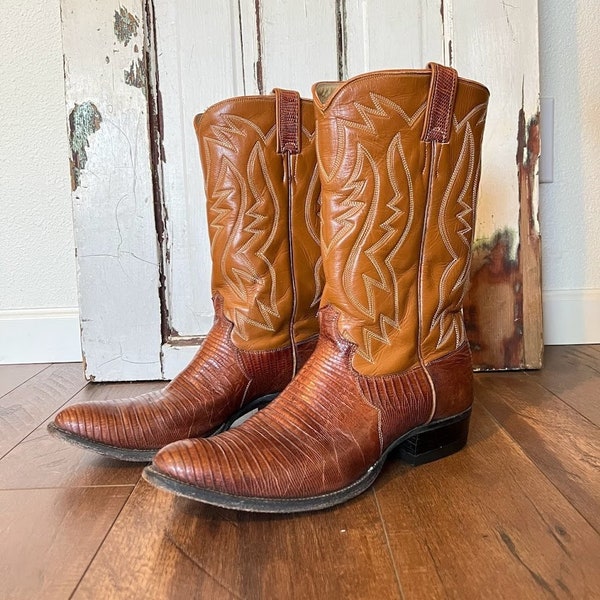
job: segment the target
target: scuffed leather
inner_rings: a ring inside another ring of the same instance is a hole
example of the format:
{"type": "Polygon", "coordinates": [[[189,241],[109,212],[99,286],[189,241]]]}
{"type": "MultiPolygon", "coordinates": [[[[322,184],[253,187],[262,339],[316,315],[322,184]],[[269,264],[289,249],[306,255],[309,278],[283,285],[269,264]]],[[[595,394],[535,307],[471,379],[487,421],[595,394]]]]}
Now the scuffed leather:
{"type": "Polygon", "coordinates": [[[318,206],[320,187],[317,173],[312,102],[301,100],[301,133],[296,155],[277,154],[275,96],[233,98],[213,106],[195,120],[205,180],[213,272],[213,294],[215,305],[215,323],[202,346],[187,368],[162,390],[132,398],[79,404],[66,408],[57,415],[54,423],[59,429],[106,445],[137,450],[154,450],[176,440],[208,434],[253,399],[281,391],[314,350],[318,331],[317,309],[323,285],[318,232],[319,224],[318,206]]]}
{"type": "Polygon", "coordinates": [[[154,458],[154,467],[166,475],[194,486],[246,497],[277,498],[302,498],[338,490],[360,477],[380,456],[390,438],[426,419],[431,410],[432,397],[429,385],[412,386],[413,382],[424,375],[410,372],[383,378],[364,378],[352,369],[351,360],[355,346],[340,336],[337,327],[338,314],[331,306],[321,310],[321,331],[317,348],[298,375],[271,404],[236,428],[210,439],[184,440],[163,448],[154,458]],[[386,389],[393,397],[394,391],[411,388],[413,395],[406,396],[401,403],[386,396],[386,389]],[[383,395],[363,393],[363,390],[384,390],[383,395]]]}

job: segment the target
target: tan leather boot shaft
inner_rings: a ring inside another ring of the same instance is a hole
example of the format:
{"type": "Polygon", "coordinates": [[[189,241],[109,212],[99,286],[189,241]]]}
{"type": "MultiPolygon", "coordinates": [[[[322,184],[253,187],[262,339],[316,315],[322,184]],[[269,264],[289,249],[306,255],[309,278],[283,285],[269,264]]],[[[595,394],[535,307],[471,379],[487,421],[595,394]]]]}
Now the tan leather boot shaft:
{"type": "Polygon", "coordinates": [[[314,144],[314,113],[312,103],[278,90],[276,96],[252,96],[236,98],[218,103],[194,120],[205,180],[209,232],[213,264],[212,293],[223,298],[224,316],[234,323],[232,338],[235,345],[242,350],[269,350],[305,340],[318,330],[317,309],[322,285],[321,278],[317,204],[320,192],[314,144]],[[291,141],[287,149],[279,148],[279,138],[287,135],[291,141]],[[278,121],[278,112],[284,114],[287,108],[290,119],[278,121]]]}
{"type": "Polygon", "coordinates": [[[468,273],[474,214],[474,204],[479,182],[481,144],[488,94],[483,86],[466,80],[445,82],[454,107],[441,116],[444,123],[435,122],[430,95],[434,87],[430,71],[384,71],[359,77],[346,84],[319,84],[315,86],[320,174],[322,181],[323,214],[322,241],[326,282],[321,305],[337,308],[341,335],[358,346],[352,364],[363,375],[395,374],[458,349],[466,340],[461,308],[468,273]],[[426,127],[447,129],[443,142],[424,139],[426,127]]]}

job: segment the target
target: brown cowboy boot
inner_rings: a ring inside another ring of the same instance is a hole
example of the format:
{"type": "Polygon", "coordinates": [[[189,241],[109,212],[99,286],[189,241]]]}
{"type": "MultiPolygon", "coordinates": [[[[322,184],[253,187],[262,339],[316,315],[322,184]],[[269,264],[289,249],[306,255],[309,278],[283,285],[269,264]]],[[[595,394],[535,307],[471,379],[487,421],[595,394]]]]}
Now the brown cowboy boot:
{"type": "Polygon", "coordinates": [[[320,191],[314,139],[315,121],[312,101],[301,100],[296,92],[275,90],[275,96],[237,97],[214,105],[195,120],[208,202],[208,217],[213,265],[212,282],[215,322],[202,346],[188,367],[162,390],[127,399],[83,403],[64,408],[48,428],[66,440],[115,458],[132,461],[149,461],[160,448],[179,439],[211,435],[228,428],[241,415],[268,402],[284,389],[315,348],[318,331],[317,309],[322,289],[318,205],[320,191]]]}
{"type": "Polygon", "coordinates": [[[393,448],[412,465],[441,458],[460,449],[466,443],[472,398],[472,365],[461,309],[469,269],[474,212],[480,172],[480,151],[488,98],[488,89],[477,83],[457,78],[455,70],[432,64],[427,71],[386,71],[363,74],[344,83],[318,83],[313,89],[317,119],[317,147],[322,187],[322,248],[325,282],[320,314],[321,331],[317,349],[294,380],[272,404],[240,426],[209,440],[184,440],[165,447],[143,474],[154,485],[184,496],[223,507],[266,512],[292,512],[326,508],[358,495],[372,484],[393,448]]]}

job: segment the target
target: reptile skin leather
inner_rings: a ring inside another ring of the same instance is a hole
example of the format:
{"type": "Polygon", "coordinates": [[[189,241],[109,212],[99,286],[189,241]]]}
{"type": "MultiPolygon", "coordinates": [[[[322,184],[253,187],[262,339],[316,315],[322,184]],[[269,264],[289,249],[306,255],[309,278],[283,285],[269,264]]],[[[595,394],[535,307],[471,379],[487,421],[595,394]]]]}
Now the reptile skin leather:
{"type": "Polygon", "coordinates": [[[90,448],[109,455],[111,448],[134,451],[116,456],[136,461],[135,451],[155,450],[178,439],[208,435],[253,400],[281,392],[314,350],[318,331],[317,309],[322,289],[318,207],[320,188],[316,161],[314,103],[300,99],[297,93],[277,89],[274,95],[235,98],[215,104],[195,120],[206,189],[211,254],[213,262],[212,287],[215,315],[214,324],[201,348],[187,368],[162,390],[127,399],[82,403],[65,408],[56,417],[52,426],[54,433],[66,433],[68,441],[86,440],[90,448]]]}
{"type": "Polygon", "coordinates": [[[364,74],[343,83],[316,84],[313,88],[317,121],[317,150],[322,186],[322,250],[325,281],[320,313],[320,338],[316,349],[302,370],[271,405],[236,428],[210,439],[183,440],[163,448],[146,472],[150,481],[188,497],[244,510],[304,510],[332,505],[362,491],[360,484],[379,468],[393,444],[402,442],[411,431],[434,431],[454,418],[467,420],[472,400],[472,364],[461,311],[469,265],[475,205],[480,171],[480,153],[488,96],[485,86],[459,78],[453,69],[432,65],[424,71],[386,71],[364,74]]]}

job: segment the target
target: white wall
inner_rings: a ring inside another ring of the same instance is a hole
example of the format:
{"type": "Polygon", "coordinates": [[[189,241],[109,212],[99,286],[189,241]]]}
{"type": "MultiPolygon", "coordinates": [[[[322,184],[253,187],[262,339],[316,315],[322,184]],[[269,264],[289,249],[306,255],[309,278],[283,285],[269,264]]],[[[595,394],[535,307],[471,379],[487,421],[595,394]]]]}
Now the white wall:
{"type": "Polygon", "coordinates": [[[554,182],[540,185],[540,214],[543,250],[544,317],[546,343],[600,343],[600,209],[600,62],[599,58],[600,14],[597,3],[584,0],[565,2],[561,0],[539,0],[540,40],[541,96],[554,97],[555,109],[554,182]]]}
{"type": "Polygon", "coordinates": [[[3,2],[0,23],[0,255],[0,362],[36,362],[80,360],[75,264],[70,195],[69,154],[65,116],[59,0],[43,1],[27,0],[19,2],[3,2]]]}
{"type": "MultiPolygon", "coordinates": [[[[0,212],[0,362],[79,360],[79,352],[74,251],[70,203],[69,152],[65,118],[59,0],[3,3],[0,30],[0,212]]],[[[600,11],[589,8],[588,1],[539,0],[542,96],[555,97],[555,182],[541,185],[540,212],[543,241],[545,332],[547,343],[600,342],[600,237],[597,225],[600,220],[600,70],[597,45],[600,38],[600,11]]]]}

